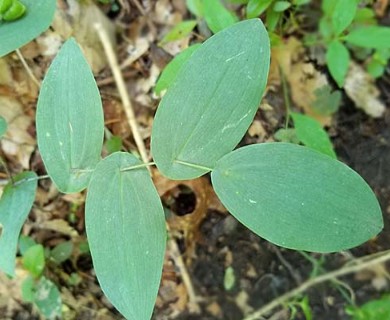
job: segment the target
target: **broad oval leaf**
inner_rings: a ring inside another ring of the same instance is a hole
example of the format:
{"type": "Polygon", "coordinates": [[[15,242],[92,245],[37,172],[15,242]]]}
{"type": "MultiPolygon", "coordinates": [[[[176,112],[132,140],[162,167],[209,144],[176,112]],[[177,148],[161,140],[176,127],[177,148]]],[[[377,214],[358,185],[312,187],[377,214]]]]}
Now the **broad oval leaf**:
{"type": "Polygon", "coordinates": [[[150,319],[160,283],[166,239],[165,221],[163,208],[159,197],[146,168],[140,168],[141,162],[131,154],[119,152],[111,155],[100,162],[93,174],[89,185],[86,203],[86,230],[95,271],[103,292],[113,304],[127,319],[136,320],[150,319]],[[122,172],[122,169],[136,166],[131,170],[122,172]]]}
{"type": "Polygon", "coordinates": [[[65,193],[78,192],[86,188],[92,171],[100,160],[104,133],[103,111],[99,92],[91,70],[80,49],[74,39],[70,39],[65,43],[52,63],[42,84],[37,107],[36,121],[38,144],[42,158],[48,173],[60,191],[65,193]]]}
{"type": "Polygon", "coordinates": [[[350,55],[348,50],[340,41],[336,40],[330,43],[326,53],[326,62],[330,72],[332,76],[340,88],[343,87],[348,70],[350,62],[350,55]]]}
{"type": "Polygon", "coordinates": [[[215,169],[212,173],[212,182],[218,196],[229,211],[242,223],[258,235],[278,245],[292,249],[319,252],[334,252],[354,247],[366,241],[377,234],[383,227],[382,213],[377,200],[371,189],[359,175],[344,164],[325,155],[301,146],[285,143],[263,143],[249,146],[236,150],[219,160],[215,169]]]}
{"type": "Polygon", "coordinates": [[[0,233],[0,269],[9,275],[14,277],[15,269],[15,263],[18,240],[21,229],[30,211],[34,201],[37,184],[37,175],[33,172],[24,172],[14,177],[14,183],[11,182],[6,185],[0,200],[0,222],[2,229],[0,233]]]}
{"type": "Polygon", "coordinates": [[[159,170],[166,176],[173,179],[190,179],[195,178],[209,171],[214,166],[216,161],[234,148],[241,139],[252,121],[257,110],[266,84],[269,67],[270,51],[268,34],[259,18],[238,23],[218,33],[205,42],[201,47],[196,50],[185,64],[162,100],[155,116],[152,135],[152,153],[159,170]]]}
{"type": "Polygon", "coordinates": [[[26,11],[24,16],[17,20],[12,22],[0,22],[0,57],[9,53],[26,44],[38,36],[49,27],[53,18],[56,6],[56,0],[22,0],[22,2],[26,7],[26,11]]]}

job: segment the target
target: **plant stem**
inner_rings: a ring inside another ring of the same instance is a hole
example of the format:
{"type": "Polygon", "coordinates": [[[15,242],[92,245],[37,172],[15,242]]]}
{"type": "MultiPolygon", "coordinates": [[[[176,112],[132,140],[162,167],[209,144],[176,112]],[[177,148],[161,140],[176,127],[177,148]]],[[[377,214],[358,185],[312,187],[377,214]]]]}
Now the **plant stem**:
{"type": "Polygon", "coordinates": [[[285,76],[281,67],[279,67],[279,71],[281,76],[282,85],[284,101],[285,102],[286,112],[285,129],[289,128],[288,127],[288,123],[290,118],[290,113],[291,107],[289,98],[288,93],[288,88],[285,76]]]}
{"type": "Polygon", "coordinates": [[[208,171],[212,171],[213,169],[208,167],[196,164],[194,164],[187,162],[179,160],[174,160],[175,163],[182,164],[182,165],[198,169],[208,171]]]}
{"type": "Polygon", "coordinates": [[[142,168],[149,168],[147,167],[152,166],[156,164],[153,162],[147,162],[149,163],[144,163],[128,167],[124,168],[123,168],[119,171],[124,172],[134,170],[142,168]]]}
{"type": "Polygon", "coordinates": [[[50,178],[49,175],[43,175],[41,176],[34,177],[32,178],[28,178],[22,179],[14,183],[13,182],[13,186],[17,186],[23,183],[28,182],[50,178]]]}
{"type": "Polygon", "coordinates": [[[275,308],[282,304],[291,299],[295,296],[300,294],[314,286],[324,282],[329,281],[342,276],[359,271],[390,260],[390,250],[382,252],[378,258],[378,253],[360,258],[355,260],[355,265],[345,266],[340,269],[324,274],[315,278],[310,279],[306,281],[296,288],[275,299],[250,315],[244,318],[243,320],[255,320],[261,318],[265,314],[271,311],[275,308]]]}

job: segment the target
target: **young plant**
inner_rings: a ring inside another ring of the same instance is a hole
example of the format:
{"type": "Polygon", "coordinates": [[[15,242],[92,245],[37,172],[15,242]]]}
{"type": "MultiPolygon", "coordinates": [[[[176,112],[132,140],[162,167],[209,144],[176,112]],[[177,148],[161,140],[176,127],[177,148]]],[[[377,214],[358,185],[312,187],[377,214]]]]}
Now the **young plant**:
{"type": "MultiPolygon", "coordinates": [[[[67,193],[78,192],[88,187],[86,203],[86,230],[96,275],[103,291],[116,308],[128,319],[143,320],[151,317],[161,275],[166,239],[164,209],[146,166],[155,164],[162,174],[171,179],[192,179],[210,173],[213,186],[221,201],[236,218],[261,237],[286,248],[320,252],[333,252],[357,246],[377,234],[383,226],[381,210],[373,192],[360,176],[344,164],[328,156],[304,147],[287,143],[267,143],[247,146],[233,151],[246,132],[256,113],[266,85],[270,59],[270,47],[268,35],[260,20],[254,19],[235,24],[214,35],[193,52],[180,67],[158,108],[153,126],[151,148],[155,163],[142,163],[136,156],[126,152],[116,152],[101,161],[104,128],[102,107],[98,90],[92,74],[76,42],[72,39],[66,42],[52,64],[42,84],[36,117],[38,146],[48,174],[60,191],[67,193]]],[[[1,223],[7,222],[13,202],[2,198],[1,223]]],[[[32,183],[36,177],[28,177],[15,183],[11,180],[8,188],[22,194],[21,185],[32,183]]],[[[29,193],[27,207],[31,207],[36,181],[33,188],[25,191],[29,193]]],[[[8,267],[7,272],[12,274],[13,269],[8,267]]]]}
{"type": "MultiPolygon", "coordinates": [[[[371,64],[378,62],[374,65],[370,68],[377,67],[380,60],[379,67],[384,64],[385,59],[387,62],[388,56],[386,50],[390,48],[390,44],[388,40],[390,37],[390,27],[371,25],[374,16],[367,16],[367,10],[359,9],[359,0],[322,0],[322,6],[323,16],[320,21],[319,25],[320,39],[316,39],[322,42],[326,48],[326,62],[330,73],[339,87],[343,87],[348,70],[350,61],[350,55],[348,46],[354,46],[376,50],[378,54],[374,56],[371,64]],[[368,19],[369,25],[364,24],[368,19]],[[354,26],[353,22],[356,22],[354,26]]],[[[378,69],[371,72],[378,75],[378,69]]],[[[383,72],[383,68],[379,72],[383,72]]]]}
{"type": "MultiPolygon", "coordinates": [[[[50,252],[47,248],[47,251],[42,245],[37,244],[30,237],[20,237],[19,245],[22,257],[23,267],[29,272],[29,276],[22,282],[22,296],[24,301],[34,303],[42,315],[43,315],[48,319],[56,319],[61,316],[62,303],[60,293],[55,284],[44,276],[43,274],[45,267],[46,252],[50,252]]],[[[58,246],[51,251],[51,256],[52,254],[59,251],[58,246]]]]}

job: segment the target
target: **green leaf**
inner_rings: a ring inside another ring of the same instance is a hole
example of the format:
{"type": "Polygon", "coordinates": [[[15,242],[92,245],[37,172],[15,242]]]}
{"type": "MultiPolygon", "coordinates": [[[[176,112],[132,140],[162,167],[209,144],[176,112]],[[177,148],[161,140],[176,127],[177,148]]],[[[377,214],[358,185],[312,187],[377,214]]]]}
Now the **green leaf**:
{"type": "Polygon", "coordinates": [[[160,283],[166,240],[165,219],[161,201],[146,168],[140,167],[141,163],[136,157],[128,153],[114,153],[100,162],[92,176],[86,202],[86,229],[91,253],[96,274],[102,289],[106,296],[121,313],[129,320],[142,320],[150,319],[160,283]],[[131,170],[121,171],[129,167],[135,167],[131,170]]]}
{"type": "Polygon", "coordinates": [[[275,140],[283,142],[286,142],[298,144],[300,141],[297,136],[296,133],[295,129],[291,128],[286,129],[282,128],[278,130],[274,135],[275,140]]]}
{"type": "Polygon", "coordinates": [[[354,23],[365,24],[376,24],[376,20],[375,11],[371,8],[358,8],[356,12],[355,16],[353,20],[354,23]]]}
{"type": "Polygon", "coordinates": [[[367,64],[367,70],[370,75],[374,78],[378,78],[382,76],[384,73],[386,68],[387,67],[380,62],[380,61],[373,59],[367,64]]]}
{"type": "Polygon", "coordinates": [[[242,138],[253,119],[259,105],[266,84],[269,67],[270,51],[268,35],[263,25],[259,19],[240,22],[213,36],[197,49],[183,67],[174,83],[168,90],[161,102],[156,114],[153,126],[151,146],[154,159],[160,171],[166,176],[172,179],[193,179],[211,170],[199,166],[212,168],[220,157],[232,150],[242,138]]]}
{"type": "Polygon", "coordinates": [[[294,0],[292,1],[293,5],[297,6],[301,6],[304,5],[309,4],[311,0],[294,0]]]}
{"type": "Polygon", "coordinates": [[[273,10],[273,7],[271,7],[267,10],[266,17],[266,25],[269,32],[274,32],[281,16],[281,13],[273,10]]]}
{"type": "Polygon", "coordinates": [[[33,172],[24,172],[14,177],[14,184],[11,182],[5,186],[0,202],[0,225],[2,228],[0,235],[0,269],[9,275],[14,277],[15,269],[15,263],[18,240],[21,229],[30,211],[34,201],[37,184],[37,175],[33,172]]]}
{"type": "Polygon", "coordinates": [[[204,16],[206,22],[208,26],[213,33],[216,33],[236,23],[238,19],[235,15],[224,7],[220,0],[203,0],[204,16]]]}
{"type": "Polygon", "coordinates": [[[73,245],[72,241],[67,241],[57,245],[50,253],[50,257],[55,263],[60,264],[62,263],[71,257],[73,250],[73,245]]]}
{"type": "Polygon", "coordinates": [[[203,7],[202,0],[186,0],[186,4],[189,11],[193,14],[198,17],[203,17],[203,11],[204,11],[203,7]]]}
{"type": "Polygon", "coordinates": [[[115,152],[121,151],[123,145],[122,142],[122,138],[118,136],[112,136],[110,139],[106,140],[105,144],[105,148],[109,155],[115,152]]]}
{"type": "Polygon", "coordinates": [[[250,0],[246,8],[246,15],[247,19],[255,18],[259,16],[266,11],[273,1],[274,0],[250,0]]]}
{"type": "Polygon", "coordinates": [[[355,16],[358,5],[358,1],[354,0],[338,0],[335,5],[331,17],[331,21],[334,33],[336,36],[342,33],[352,22],[355,16]]]}
{"type": "Polygon", "coordinates": [[[21,235],[19,239],[19,250],[21,255],[25,255],[23,254],[31,247],[37,244],[35,240],[28,236],[21,235]]]}
{"type": "Polygon", "coordinates": [[[5,119],[1,116],[0,117],[0,138],[4,135],[7,129],[7,123],[5,119]]]}
{"type": "Polygon", "coordinates": [[[22,297],[25,302],[34,302],[34,293],[35,285],[33,277],[29,276],[22,282],[21,290],[22,296],[22,297]]]}
{"type": "Polygon", "coordinates": [[[379,232],[383,226],[382,213],[375,195],[363,179],[355,172],[344,164],[327,156],[302,146],[284,143],[265,143],[247,146],[234,151],[219,160],[211,176],[215,191],[226,208],[242,223],[258,235],[280,246],[292,249],[319,252],[334,252],[354,247],[368,240],[379,232]]]}
{"type": "Polygon", "coordinates": [[[34,301],[40,312],[44,316],[48,319],[53,319],[53,320],[57,319],[61,317],[62,302],[59,290],[53,282],[49,280],[44,277],[42,277],[36,285],[34,297],[34,301]]]}
{"type": "Polygon", "coordinates": [[[181,69],[191,56],[202,44],[196,44],[189,47],[175,57],[173,59],[164,69],[158,80],[156,84],[155,90],[156,94],[160,94],[164,90],[168,88],[172,85],[181,69]]]}
{"type": "Polygon", "coordinates": [[[45,265],[45,261],[44,248],[41,244],[37,244],[37,245],[31,247],[24,253],[22,261],[23,263],[24,268],[28,270],[31,274],[33,276],[36,278],[40,276],[44,269],[45,265]]]}
{"type": "Polygon", "coordinates": [[[187,37],[193,30],[197,24],[197,20],[189,20],[187,21],[183,21],[179,23],[163,37],[160,44],[162,45],[172,41],[174,41],[187,37]]]}
{"type": "Polygon", "coordinates": [[[326,60],[330,73],[340,88],[343,87],[348,70],[350,61],[350,55],[348,50],[340,41],[334,40],[336,41],[331,42],[326,53],[326,60]]]}
{"type": "Polygon", "coordinates": [[[341,92],[339,90],[331,91],[331,87],[329,85],[325,85],[319,88],[314,91],[316,98],[312,104],[312,109],[318,114],[327,116],[331,115],[337,111],[340,105],[341,100],[342,96],[341,92]]]}
{"type": "Polygon", "coordinates": [[[294,122],[296,133],[299,140],[308,147],[312,149],[327,155],[335,159],[337,158],[335,153],[331,142],[326,131],[322,128],[321,124],[314,119],[308,116],[302,114],[296,113],[291,113],[292,118],[294,122]]]}
{"type": "Polygon", "coordinates": [[[325,16],[330,17],[332,16],[334,9],[337,4],[337,2],[340,0],[322,0],[321,4],[321,8],[324,13],[325,16]]]}
{"type": "Polygon", "coordinates": [[[351,31],[344,39],[350,44],[362,47],[367,48],[377,49],[390,48],[390,27],[378,26],[366,26],[364,27],[360,27],[351,31]]]}
{"type": "Polygon", "coordinates": [[[353,320],[381,320],[390,319],[390,295],[385,295],[379,299],[372,300],[364,304],[360,307],[351,306],[347,310],[347,314],[353,316],[353,320]]]}
{"type": "Polygon", "coordinates": [[[21,18],[12,22],[0,22],[0,57],[1,57],[9,53],[26,44],[38,36],[49,27],[53,18],[56,6],[56,0],[24,0],[22,1],[26,8],[26,14],[21,18]]]}
{"type": "Polygon", "coordinates": [[[104,126],[102,105],[99,92],[91,70],[75,40],[72,38],[65,43],[50,67],[42,84],[38,102],[36,121],[38,144],[42,158],[48,173],[60,191],[66,193],[78,192],[86,188],[93,170],[99,161],[103,142],[104,126]]]}
{"type": "Polygon", "coordinates": [[[276,1],[273,6],[273,11],[278,12],[282,12],[290,8],[291,4],[289,1],[276,1]]]}

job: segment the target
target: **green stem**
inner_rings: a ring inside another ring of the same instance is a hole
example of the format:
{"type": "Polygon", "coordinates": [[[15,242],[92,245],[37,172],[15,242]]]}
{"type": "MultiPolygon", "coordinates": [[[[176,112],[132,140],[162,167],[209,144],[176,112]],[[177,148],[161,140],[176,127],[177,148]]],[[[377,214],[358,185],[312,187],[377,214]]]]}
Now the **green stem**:
{"type": "Polygon", "coordinates": [[[128,167],[124,168],[123,168],[119,171],[124,172],[134,170],[147,167],[155,165],[155,163],[154,162],[150,162],[148,163],[144,163],[128,167]]]}
{"type": "Polygon", "coordinates": [[[281,67],[279,67],[280,75],[281,75],[283,94],[286,109],[286,113],[285,128],[286,130],[288,127],[288,125],[290,117],[291,110],[291,106],[288,93],[288,88],[285,76],[281,67]]]}
{"type": "Polygon", "coordinates": [[[188,166],[189,167],[198,169],[208,171],[212,171],[213,169],[208,167],[196,164],[194,164],[179,160],[174,160],[175,163],[181,164],[185,166],[188,166]]]}
{"type": "Polygon", "coordinates": [[[14,183],[13,184],[14,187],[26,182],[30,182],[32,181],[45,179],[50,178],[49,175],[44,175],[35,177],[31,178],[28,178],[22,179],[14,183]]]}

